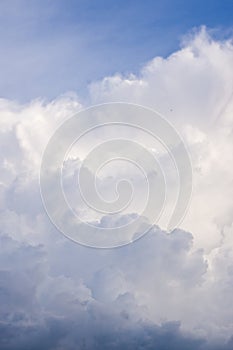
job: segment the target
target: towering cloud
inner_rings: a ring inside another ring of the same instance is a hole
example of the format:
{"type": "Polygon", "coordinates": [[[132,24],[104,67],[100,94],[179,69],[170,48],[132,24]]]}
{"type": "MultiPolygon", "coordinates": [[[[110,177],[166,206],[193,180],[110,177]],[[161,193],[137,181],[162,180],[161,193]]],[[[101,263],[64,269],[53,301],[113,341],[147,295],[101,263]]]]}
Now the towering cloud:
{"type": "MultiPolygon", "coordinates": [[[[47,142],[57,127],[70,116],[83,108],[76,95],[63,96],[52,102],[34,101],[26,105],[4,100],[0,100],[1,135],[0,170],[0,218],[1,222],[0,289],[0,349],[68,349],[206,349],[231,350],[232,346],[233,327],[232,323],[233,245],[232,231],[233,191],[233,171],[231,166],[233,159],[233,77],[232,73],[233,51],[231,41],[215,41],[203,29],[184,42],[182,48],[165,59],[156,57],[144,67],[138,76],[131,75],[127,77],[116,75],[91,84],[88,97],[88,104],[112,101],[122,101],[145,105],[162,113],[177,129],[186,143],[192,160],[194,185],[192,200],[187,214],[180,228],[169,234],[157,226],[146,235],[132,244],[120,248],[108,250],[97,250],[75,244],[59,233],[47,217],[40,198],[39,175],[41,158],[47,142]]],[[[139,193],[133,212],[113,219],[107,215],[100,218],[93,217],[102,227],[111,227],[120,222],[125,223],[139,214],[135,208],[140,208],[141,193],[139,193]]],[[[66,162],[65,175],[67,193],[72,200],[73,190],[69,187],[81,160],[71,157],[66,162]]],[[[140,176],[130,168],[130,176],[134,179],[136,188],[140,188],[140,176]]],[[[103,193],[108,193],[112,178],[108,176],[108,181],[102,184],[103,193]]],[[[125,174],[121,167],[114,175],[116,179],[125,174]]],[[[95,134],[97,141],[106,135],[95,134]]],[[[166,159],[164,155],[163,161],[166,169],[166,159]]],[[[84,209],[78,205],[79,212],[84,209]]]]}

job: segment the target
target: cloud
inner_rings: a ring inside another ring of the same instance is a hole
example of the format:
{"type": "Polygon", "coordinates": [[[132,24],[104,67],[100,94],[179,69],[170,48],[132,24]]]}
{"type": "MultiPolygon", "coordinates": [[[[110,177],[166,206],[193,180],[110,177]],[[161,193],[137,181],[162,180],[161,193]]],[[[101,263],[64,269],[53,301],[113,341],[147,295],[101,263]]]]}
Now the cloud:
{"type": "MultiPolygon", "coordinates": [[[[232,115],[233,107],[232,90],[233,78],[232,73],[233,51],[230,41],[222,42],[213,41],[203,28],[180,49],[166,59],[156,58],[145,66],[139,76],[113,76],[91,85],[89,103],[97,103],[118,100],[141,104],[155,108],[174,124],[186,142],[193,162],[194,182],[193,198],[187,215],[181,227],[170,234],[157,227],[133,244],[114,250],[96,250],[77,245],[62,236],[50,222],[42,206],[39,188],[39,173],[41,157],[52,132],[65,120],[83,107],[76,95],[67,95],[48,103],[38,100],[23,106],[4,99],[0,101],[1,130],[0,213],[1,226],[0,287],[0,328],[2,349],[97,349],[206,349],[227,350],[232,348],[232,293],[233,273],[232,227],[233,189],[231,164],[232,160],[232,115]]],[[[129,171],[137,189],[141,183],[141,177],[132,168],[116,168],[111,178],[111,168],[99,177],[108,181],[100,181],[103,196],[108,195],[114,183],[129,171]]],[[[137,216],[142,199],[140,191],[132,212],[114,218],[107,215],[94,219],[102,227],[114,226],[137,216]]],[[[71,156],[66,162],[65,177],[67,194],[75,201],[72,183],[81,160],[71,156]]],[[[102,135],[98,133],[88,139],[87,144],[97,141],[116,132],[105,130],[102,135]]],[[[162,164],[168,169],[166,154],[162,153],[162,164]]],[[[78,201],[77,209],[87,214],[78,201]]],[[[81,148],[84,156],[87,147],[84,143],[81,148]]],[[[130,133],[132,138],[145,137],[130,133]]]]}
{"type": "Polygon", "coordinates": [[[232,161],[232,133],[233,76],[232,72],[233,50],[231,41],[219,42],[212,39],[204,27],[203,27],[198,34],[186,40],[182,49],[174,53],[167,58],[156,57],[143,68],[139,76],[132,75],[128,77],[118,75],[107,77],[100,82],[91,84],[91,101],[98,103],[109,101],[123,101],[145,105],[155,109],[167,118],[177,129],[185,140],[192,157],[194,177],[194,188],[192,202],[189,212],[182,227],[194,234],[199,247],[212,248],[218,245],[221,239],[220,226],[232,223],[232,203],[231,199],[232,187],[232,173],[228,166],[232,161]]]}
{"type": "MultiPolygon", "coordinates": [[[[117,349],[123,346],[127,348],[139,348],[143,346],[148,349],[158,342],[160,350],[167,344],[166,337],[170,338],[172,343],[183,344],[199,344],[200,340],[181,335],[178,322],[166,323],[157,326],[149,320],[147,306],[142,304],[144,297],[140,299],[140,295],[153,288],[153,281],[163,285],[161,276],[168,281],[175,277],[181,284],[184,279],[188,283],[196,283],[195,278],[187,271],[191,267],[184,267],[185,263],[183,259],[186,253],[179,253],[187,248],[187,243],[180,242],[179,233],[169,238],[161,232],[155,233],[151,238],[158,250],[162,249],[161,253],[150,256],[148,261],[133,267],[133,263],[139,254],[129,247],[127,252],[123,252],[119,263],[120,254],[108,252],[103,256],[97,250],[85,258],[85,248],[78,247],[82,255],[77,259],[77,249],[64,239],[59,250],[55,244],[55,255],[46,253],[46,248],[42,246],[34,246],[18,242],[8,237],[1,237],[2,254],[1,259],[1,302],[3,306],[0,313],[1,321],[1,348],[6,349],[36,348],[40,346],[50,349],[74,349],[78,346],[97,349],[113,347],[117,349]],[[166,251],[172,251],[171,238],[177,246],[184,245],[173,257],[173,268],[171,272],[171,263],[167,260],[167,267],[163,267],[164,274],[160,271],[161,265],[166,259],[166,251]],[[76,266],[63,272],[70,275],[64,276],[59,267],[59,275],[55,271],[61,252],[66,265],[75,261],[76,266]],[[138,279],[143,271],[144,275],[141,279],[142,290],[134,288],[139,284],[138,279]],[[153,262],[156,268],[154,275],[151,282],[151,271],[153,262]],[[67,259],[65,253],[68,245],[70,259],[67,259]],[[190,281],[187,280],[186,274],[190,276],[190,281]],[[90,263],[91,273],[87,269],[90,263]]],[[[150,239],[147,243],[147,249],[151,244],[150,239]]],[[[201,258],[198,258],[200,264],[202,265],[201,258]]],[[[160,295],[155,291],[155,297],[160,295]]]]}
{"type": "Polygon", "coordinates": [[[191,235],[177,230],[172,236],[158,230],[134,244],[118,250],[108,251],[90,250],[63,239],[61,243],[54,241],[48,252],[46,247],[41,245],[33,246],[26,243],[20,243],[8,237],[1,237],[1,302],[3,306],[0,315],[1,349],[36,349],[42,346],[46,349],[76,349],[77,347],[91,349],[119,348],[150,349],[156,347],[160,349],[230,349],[230,345],[221,345],[207,342],[206,337],[181,330],[181,324],[172,317],[180,308],[182,313],[186,304],[185,298],[203,283],[203,276],[207,268],[200,251],[190,255],[191,235]],[[161,318],[156,322],[151,317],[151,312],[161,318]]]}

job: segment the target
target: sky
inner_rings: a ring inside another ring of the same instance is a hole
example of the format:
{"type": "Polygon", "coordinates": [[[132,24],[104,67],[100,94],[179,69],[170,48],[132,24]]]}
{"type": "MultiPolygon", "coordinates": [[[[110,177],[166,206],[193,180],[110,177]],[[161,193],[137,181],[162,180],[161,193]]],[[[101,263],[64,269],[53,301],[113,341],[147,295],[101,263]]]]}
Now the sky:
{"type": "Polygon", "coordinates": [[[9,1],[3,0],[0,5],[0,30],[1,52],[0,62],[2,69],[0,87],[0,96],[22,102],[27,102],[38,97],[52,99],[68,91],[75,91],[84,98],[89,84],[94,81],[119,72],[124,74],[137,73],[150,60],[156,56],[166,57],[180,47],[184,35],[204,24],[218,37],[223,37],[231,34],[232,20],[232,0],[221,1],[215,0],[195,1],[191,0],[159,1],[148,0],[144,1],[117,1],[63,0],[53,1],[47,0],[42,3],[38,1],[14,0],[9,1]]]}
{"type": "Polygon", "coordinates": [[[233,34],[232,1],[111,1],[43,1],[3,0],[0,4],[0,247],[0,350],[103,350],[107,349],[140,350],[233,350],[233,181],[233,70],[233,34]]]}

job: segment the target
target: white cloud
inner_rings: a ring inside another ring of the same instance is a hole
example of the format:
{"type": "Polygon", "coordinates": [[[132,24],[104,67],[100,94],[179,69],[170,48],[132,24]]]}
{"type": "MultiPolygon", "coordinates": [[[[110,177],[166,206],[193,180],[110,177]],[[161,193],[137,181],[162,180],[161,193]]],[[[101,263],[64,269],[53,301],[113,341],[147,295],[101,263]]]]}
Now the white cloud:
{"type": "MultiPolygon", "coordinates": [[[[3,335],[2,348],[14,349],[18,341],[19,349],[34,348],[41,337],[46,349],[75,349],[86,345],[87,349],[110,348],[139,348],[139,337],[143,349],[152,348],[156,342],[161,349],[165,348],[163,337],[174,339],[173,348],[207,349],[219,340],[223,343],[215,348],[231,349],[231,343],[224,345],[233,334],[232,313],[233,251],[232,247],[233,203],[232,136],[233,92],[233,49],[230,42],[215,42],[203,30],[184,44],[183,48],[166,59],[156,58],[145,67],[139,76],[122,77],[117,75],[92,85],[90,89],[90,103],[97,103],[117,100],[142,104],[156,109],[173,123],[186,141],[193,162],[194,180],[193,198],[187,215],[180,229],[171,234],[167,234],[158,228],[133,244],[120,249],[110,250],[98,250],[81,247],[67,240],[56,231],[45,214],[40,198],[38,177],[42,154],[48,140],[54,130],[68,117],[82,108],[76,96],[61,97],[50,103],[35,101],[23,106],[4,100],[0,100],[1,134],[0,208],[1,228],[1,304],[0,318],[3,335]]],[[[78,163],[73,159],[67,169],[67,180],[74,175],[72,166],[78,163]]],[[[106,215],[99,224],[105,226],[115,224],[106,215]]],[[[110,192],[112,177],[103,192],[110,192]]],[[[132,213],[127,216],[119,216],[118,220],[127,220],[132,213]]],[[[121,169],[115,178],[125,173],[121,169]]],[[[99,139],[102,135],[95,135],[95,140],[99,139]]],[[[136,185],[139,180],[134,173],[136,185]]]]}

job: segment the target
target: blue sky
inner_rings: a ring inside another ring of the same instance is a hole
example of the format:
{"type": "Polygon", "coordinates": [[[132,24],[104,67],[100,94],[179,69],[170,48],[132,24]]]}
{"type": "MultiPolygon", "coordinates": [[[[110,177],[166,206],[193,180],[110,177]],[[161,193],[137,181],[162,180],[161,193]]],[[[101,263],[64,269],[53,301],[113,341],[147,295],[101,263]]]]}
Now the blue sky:
{"type": "Polygon", "coordinates": [[[213,29],[216,36],[228,36],[233,24],[232,14],[233,8],[233,2],[229,0],[181,1],[156,0],[134,1],[130,0],[108,1],[104,0],[92,1],[88,0],[46,1],[5,0],[0,2],[0,38],[1,48],[0,65],[1,69],[0,96],[23,102],[39,97],[50,99],[68,91],[75,91],[81,96],[85,95],[88,84],[93,81],[118,72],[125,74],[132,72],[137,73],[147,61],[158,55],[165,57],[178,48],[183,36],[197,27],[203,25],[213,29]]]}

